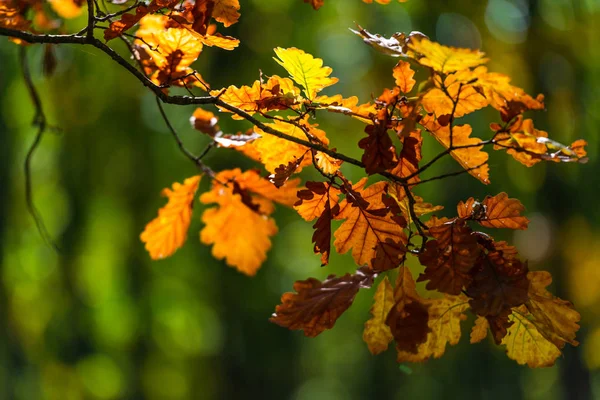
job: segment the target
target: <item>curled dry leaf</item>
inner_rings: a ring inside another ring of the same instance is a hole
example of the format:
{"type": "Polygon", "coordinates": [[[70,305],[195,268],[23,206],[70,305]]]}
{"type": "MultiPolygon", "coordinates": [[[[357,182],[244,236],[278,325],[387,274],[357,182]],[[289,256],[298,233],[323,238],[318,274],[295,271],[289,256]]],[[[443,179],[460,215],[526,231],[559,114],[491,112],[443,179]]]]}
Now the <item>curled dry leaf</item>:
{"type": "Polygon", "coordinates": [[[352,304],[357,293],[360,288],[369,288],[373,285],[374,273],[366,268],[360,268],[354,275],[349,274],[339,277],[332,275],[322,282],[314,278],[295,282],[293,292],[284,293],[270,321],[292,330],[303,330],[306,337],[315,337],[327,329],[331,329],[337,320],[352,304]]]}
{"type": "Polygon", "coordinates": [[[211,112],[198,107],[190,118],[190,122],[192,126],[197,130],[204,133],[214,137],[220,130],[217,124],[218,118],[211,112]]]}

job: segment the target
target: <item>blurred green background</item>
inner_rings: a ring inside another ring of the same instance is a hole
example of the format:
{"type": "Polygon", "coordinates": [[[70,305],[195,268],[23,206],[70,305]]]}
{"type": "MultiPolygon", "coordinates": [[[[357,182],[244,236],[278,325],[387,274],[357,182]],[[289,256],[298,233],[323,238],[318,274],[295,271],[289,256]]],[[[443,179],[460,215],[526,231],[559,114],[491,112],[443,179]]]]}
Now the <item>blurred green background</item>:
{"type": "MultiPolygon", "coordinates": [[[[157,111],[153,95],[107,57],[92,48],[71,46],[57,47],[58,69],[50,79],[42,77],[41,46],[31,46],[28,52],[50,123],[63,131],[46,135],[33,163],[35,201],[61,251],[58,255],[44,244],[25,208],[23,160],[36,131],[29,125],[34,114],[17,62],[17,46],[0,37],[0,399],[220,399],[257,398],[307,400],[394,399],[600,399],[600,176],[598,169],[600,113],[600,0],[542,0],[436,1],[416,0],[384,6],[353,0],[328,0],[318,13],[299,0],[241,0],[241,23],[221,32],[241,38],[241,46],[232,52],[206,47],[195,66],[213,88],[251,83],[263,74],[286,74],[272,59],[274,47],[298,47],[324,60],[341,81],[325,93],[358,96],[364,103],[394,83],[390,72],[396,60],[375,52],[347,30],[357,22],[372,32],[389,35],[397,31],[419,30],[444,44],[481,48],[491,57],[490,69],[511,75],[514,83],[534,94],[545,92],[547,110],[533,115],[537,127],[548,131],[553,139],[569,144],[578,137],[588,140],[589,164],[543,164],[527,169],[502,152],[490,156],[492,184],[486,187],[467,175],[426,184],[416,190],[426,201],[447,206],[441,215],[453,216],[457,201],[505,191],[525,203],[531,223],[529,231],[496,235],[517,245],[532,270],[550,270],[554,275],[553,293],[573,301],[582,315],[579,348],[567,347],[555,367],[533,371],[508,359],[501,348],[489,342],[469,346],[470,320],[463,322],[463,339],[442,358],[421,365],[397,366],[393,349],[377,357],[371,356],[361,338],[374,290],[360,292],[352,309],[339,319],[335,328],[312,339],[267,322],[282,293],[291,290],[294,280],[356,270],[350,255],[333,255],[331,265],[323,269],[311,250],[312,227],[289,210],[279,209],[275,215],[279,228],[267,261],[255,278],[248,278],[212,258],[209,248],[198,243],[202,206],[197,202],[187,244],[170,259],[152,263],[138,235],[164,203],[159,190],[196,173],[193,165],[179,153],[157,111]]],[[[364,135],[361,123],[340,115],[319,115],[318,121],[337,149],[359,158],[358,139],[364,135]]],[[[209,140],[188,126],[194,107],[166,106],[170,117],[190,148],[198,152],[209,140]]],[[[206,160],[215,170],[256,165],[225,149],[212,152],[206,160]]],[[[499,119],[492,109],[468,118],[477,137],[489,138],[489,122],[499,119]]],[[[225,132],[245,131],[250,125],[222,115],[220,125],[225,132]]],[[[427,176],[460,169],[453,160],[445,160],[427,176]]],[[[441,151],[436,141],[426,139],[425,158],[441,151]]],[[[85,24],[85,15],[66,23],[72,33],[85,24]]],[[[359,170],[344,170],[353,181],[361,177],[359,170]]]]}

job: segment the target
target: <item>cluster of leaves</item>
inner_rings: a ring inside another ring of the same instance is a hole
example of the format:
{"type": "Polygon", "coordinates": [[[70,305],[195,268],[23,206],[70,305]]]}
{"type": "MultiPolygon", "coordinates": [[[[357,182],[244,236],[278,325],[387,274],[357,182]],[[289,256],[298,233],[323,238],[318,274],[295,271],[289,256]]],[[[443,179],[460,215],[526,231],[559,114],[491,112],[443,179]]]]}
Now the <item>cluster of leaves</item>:
{"type": "MultiPolygon", "coordinates": [[[[213,20],[227,27],[239,21],[239,0],[153,0],[147,4],[138,3],[112,15],[90,12],[90,22],[110,21],[103,38],[108,41],[118,37],[125,41],[147,84],[163,101],[170,86],[197,87],[208,92],[207,98],[188,97],[253,124],[251,131],[234,134],[221,132],[215,113],[200,107],[191,116],[191,125],[211,138],[211,144],[201,156],[191,156],[160,109],[180,148],[211,180],[211,189],[200,196],[200,203],[216,205],[203,211],[200,242],[212,246],[212,254],[246,275],[255,275],[264,261],[278,227],[271,216],[276,203],[294,208],[305,221],[314,221],[314,252],[326,266],[333,248],[340,254],[350,252],[358,268],[355,272],[321,281],[312,278],[294,283],[294,292],[284,294],[270,321],[313,337],[334,326],[337,319],[350,307],[360,288],[369,288],[379,279],[370,318],[366,323],[363,337],[373,355],[386,350],[393,339],[400,361],[421,361],[442,356],[448,344],[455,345],[461,337],[460,323],[469,309],[477,317],[471,333],[471,343],[482,341],[490,333],[496,343],[506,346],[508,357],[532,367],[552,366],[566,342],[574,345],[580,316],[569,302],[554,297],[545,288],[552,282],[548,272],[530,271],[515,248],[473,227],[527,229],[523,204],[503,193],[478,201],[472,198],[458,204],[455,218],[425,217],[441,210],[413,193],[423,183],[465,173],[488,185],[491,179],[485,145],[505,152],[527,167],[543,161],[586,162],[585,141],[579,140],[568,146],[555,142],[523,116],[525,112],[544,109],[543,96],[532,97],[514,85],[506,75],[487,71],[484,52],[443,46],[419,32],[383,37],[360,28],[353,32],[381,53],[401,58],[391,70],[394,86],[365,104],[356,97],[330,96],[320,93],[339,82],[322,60],[296,48],[275,48],[275,60],[290,76],[262,76],[252,84],[211,90],[209,84],[191,66],[207,45],[233,51],[240,41],[216,32],[213,20]],[[357,144],[362,151],[361,161],[336,152],[326,134],[313,120],[323,112],[339,113],[362,121],[365,135],[357,144]],[[268,171],[231,169],[214,173],[201,159],[211,148],[224,148],[243,153],[268,171]],[[499,112],[499,121],[491,124],[486,140],[473,136],[472,127],[459,121],[463,116],[490,106],[499,112]],[[462,169],[444,175],[423,177],[430,167],[447,154],[456,160],[462,169]],[[425,281],[430,299],[418,293],[406,260],[413,255],[424,268],[416,281],[425,281]],[[423,133],[429,133],[441,146],[441,152],[429,160],[422,160],[423,133]],[[314,168],[324,179],[300,184],[300,178],[292,178],[304,168],[314,168]],[[367,176],[353,184],[343,172],[353,166],[361,168],[367,176]],[[415,71],[428,76],[416,86],[415,71]],[[137,26],[135,36],[126,32],[137,26]]],[[[202,174],[195,175],[162,191],[169,200],[140,236],[153,260],[170,256],[185,243],[202,174]]],[[[0,28],[30,29],[14,18],[26,16],[23,12],[11,13],[20,3],[12,0],[0,7],[0,28]]],[[[316,10],[324,1],[310,1],[316,10]]]]}

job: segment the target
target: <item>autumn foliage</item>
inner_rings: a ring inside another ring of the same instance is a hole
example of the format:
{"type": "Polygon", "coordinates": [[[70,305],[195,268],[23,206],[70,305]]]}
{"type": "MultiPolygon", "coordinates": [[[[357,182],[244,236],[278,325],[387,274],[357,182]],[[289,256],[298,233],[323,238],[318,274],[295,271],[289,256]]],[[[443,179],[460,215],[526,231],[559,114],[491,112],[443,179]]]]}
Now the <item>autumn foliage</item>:
{"type": "MultiPolygon", "coordinates": [[[[313,278],[295,282],[292,291],[284,294],[270,321],[313,337],[334,326],[362,289],[376,286],[371,314],[362,336],[372,354],[384,352],[393,341],[399,362],[418,362],[442,356],[448,345],[457,345],[463,328],[470,329],[470,342],[477,343],[489,335],[516,362],[533,367],[552,366],[566,343],[577,345],[575,335],[580,317],[571,303],[553,296],[546,288],[553,280],[548,272],[531,270],[513,245],[493,239],[493,229],[527,229],[529,223],[522,203],[503,192],[480,200],[465,195],[456,209],[439,216],[442,207],[431,204],[413,192],[422,183],[466,173],[487,186],[493,177],[488,161],[490,150],[503,151],[527,168],[541,162],[586,162],[585,141],[578,140],[567,146],[552,140],[524,114],[544,109],[543,95],[532,96],[512,84],[508,76],[487,69],[483,51],[448,47],[435,42],[420,32],[398,33],[386,38],[359,27],[351,30],[370,47],[400,61],[390,61],[389,88],[366,102],[334,93],[338,79],[323,60],[294,47],[274,49],[274,61],[281,67],[280,75],[264,76],[248,85],[213,88],[192,66],[207,45],[234,51],[240,40],[216,31],[235,24],[240,16],[239,0],[151,1],[104,18],[110,23],[103,35],[106,42],[119,38],[127,42],[137,68],[165,100],[182,101],[168,96],[169,87],[199,88],[216,109],[198,108],[191,117],[192,126],[211,139],[211,147],[242,153],[256,162],[256,169],[242,171],[237,168],[214,172],[197,155],[189,157],[201,171],[163,191],[168,200],[139,236],[153,260],[171,256],[185,243],[196,199],[208,206],[195,214],[204,224],[198,240],[211,247],[213,256],[246,275],[254,276],[265,260],[278,227],[272,215],[276,207],[291,207],[315,229],[312,237],[315,265],[327,265],[332,252],[349,253],[357,265],[351,272],[320,281],[313,278]],[[320,114],[339,113],[364,123],[364,136],[356,143],[362,154],[360,160],[341,154],[316,122],[320,114]],[[250,131],[229,135],[220,130],[215,110],[254,124],[250,131]],[[476,131],[461,118],[490,106],[497,114],[488,131],[476,131]],[[457,169],[443,176],[428,175],[430,166],[447,155],[456,161],[457,169]],[[424,160],[421,151],[424,139],[439,142],[440,154],[424,160]],[[311,167],[323,178],[302,183],[296,174],[311,167]],[[347,168],[360,168],[364,177],[352,183],[346,176],[347,168]],[[406,264],[408,257],[416,258],[422,267],[415,277],[406,264]],[[197,193],[202,174],[211,183],[208,192],[197,193]],[[476,317],[472,328],[462,326],[469,312],[476,317]],[[425,282],[426,293],[417,290],[416,282],[425,282]],[[132,41],[127,40],[127,32],[136,32],[132,41]],[[416,73],[425,77],[420,83],[415,80],[416,73]]],[[[53,28],[46,26],[32,27],[27,7],[17,0],[0,2],[0,27],[33,33],[53,28]]],[[[57,13],[66,19],[83,5],[71,0],[51,2],[57,13]]],[[[46,12],[42,2],[32,2],[37,20],[46,12]]],[[[324,0],[303,0],[319,10],[324,0]]]]}

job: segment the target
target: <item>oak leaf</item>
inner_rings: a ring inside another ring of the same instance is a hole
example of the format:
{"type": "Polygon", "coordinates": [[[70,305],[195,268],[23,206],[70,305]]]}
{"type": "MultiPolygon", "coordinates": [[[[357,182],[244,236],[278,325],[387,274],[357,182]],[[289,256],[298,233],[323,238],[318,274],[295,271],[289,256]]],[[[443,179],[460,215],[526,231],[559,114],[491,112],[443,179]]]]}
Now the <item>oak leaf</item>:
{"type": "Polygon", "coordinates": [[[192,212],[192,203],[200,181],[201,175],[185,179],[184,184],[176,183],[172,184],[172,189],[166,188],[162,191],[162,195],[168,198],[168,203],[158,211],[158,217],[146,225],[145,229],[140,236],[141,241],[145,243],[145,248],[149,252],[152,259],[156,260],[171,256],[174,252],[182,246],[186,240],[192,212]]]}
{"type": "Polygon", "coordinates": [[[208,209],[203,213],[202,220],[206,225],[200,234],[201,241],[206,244],[213,244],[212,253],[215,258],[224,260],[231,266],[248,275],[254,275],[266,258],[266,253],[271,247],[270,237],[278,231],[273,219],[268,216],[274,211],[273,201],[288,205],[293,204],[297,190],[298,180],[288,180],[279,190],[269,181],[261,177],[257,171],[251,170],[242,173],[239,169],[221,171],[216,175],[211,191],[201,194],[200,201],[205,204],[217,202],[217,207],[208,209]]]}
{"type": "Polygon", "coordinates": [[[510,317],[512,324],[502,342],[506,347],[507,356],[522,365],[526,364],[532,368],[549,367],[553,365],[558,357],[561,355],[561,351],[553,343],[546,339],[536,327],[528,318],[527,308],[523,305],[513,310],[510,317]]]}
{"type": "Polygon", "coordinates": [[[395,83],[397,87],[399,87],[401,92],[405,93],[409,93],[413,88],[416,82],[413,78],[415,72],[411,68],[409,63],[405,61],[399,61],[393,69],[393,76],[395,79],[395,83]]]}
{"type": "Polygon", "coordinates": [[[423,273],[419,276],[418,281],[428,281],[426,288],[430,290],[437,290],[443,293],[457,295],[462,292],[463,287],[468,286],[472,279],[470,273],[477,261],[481,252],[476,238],[464,220],[456,219],[429,228],[429,233],[434,239],[427,242],[424,250],[419,256],[420,263],[426,267],[423,273]]]}
{"type": "Polygon", "coordinates": [[[482,151],[483,145],[477,145],[482,141],[477,138],[470,137],[472,130],[469,125],[459,125],[452,127],[452,132],[449,126],[443,126],[430,115],[426,115],[420,122],[443,146],[450,150],[451,156],[460,163],[465,170],[485,184],[489,184],[489,167],[487,163],[489,156],[487,153],[482,151]]]}
{"type": "Polygon", "coordinates": [[[420,36],[413,36],[407,45],[410,50],[410,56],[423,66],[431,67],[434,71],[446,74],[478,66],[488,61],[484,53],[478,50],[474,50],[462,48],[448,47],[432,41],[426,37],[420,36]]]}
{"type": "Polygon", "coordinates": [[[524,304],[528,300],[529,281],[527,277],[528,268],[526,263],[498,248],[493,251],[486,252],[471,273],[473,281],[466,289],[466,294],[471,298],[470,304],[475,314],[483,316],[499,316],[508,309],[524,304]]]}
{"type": "Polygon", "coordinates": [[[502,192],[495,196],[488,196],[480,203],[471,198],[464,202],[461,201],[458,205],[458,213],[461,218],[466,218],[476,220],[481,226],[492,228],[527,229],[529,220],[520,214],[526,209],[518,199],[510,199],[506,193],[502,192]]]}
{"type": "Polygon", "coordinates": [[[365,149],[361,160],[365,166],[365,170],[368,174],[372,174],[393,168],[397,163],[396,150],[388,133],[388,116],[386,108],[378,112],[377,117],[372,125],[366,125],[365,130],[368,136],[361,139],[358,144],[361,149],[365,149]]]}
{"type": "Polygon", "coordinates": [[[372,318],[365,323],[363,334],[363,339],[366,343],[371,353],[375,355],[379,354],[387,350],[389,344],[394,338],[389,327],[385,322],[388,315],[395,303],[394,296],[394,290],[386,275],[378,286],[374,298],[374,303],[371,309],[372,318]]]}
{"type": "Polygon", "coordinates": [[[397,356],[397,362],[423,362],[432,357],[437,358],[441,357],[445,352],[447,345],[455,345],[460,341],[461,333],[460,322],[466,319],[466,315],[464,313],[469,307],[466,296],[462,295],[456,296],[447,296],[437,299],[424,299],[419,302],[428,309],[428,325],[429,331],[425,341],[417,346],[416,352],[412,353],[398,349],[397,356]]]}
{"type": "Polygon", "coordinates": [[[304,88],[304,92],[309,100],[313,100],[322,89],[338,82],[338,78],[329,77],[333,70],[329,67],[323,67],[323,59],[315,58],[302,50],[293,47],[286,49],[279,47],[274,49],[278,58],[274,58],[276,62],[286,69],[293,80],[304,88]]]}
{"type": "Polygon", "coordinates": [[[315,337],[327,329],[331,329],[337,320],[352,304],[359,289],[372,287],[374,276],[372,271],[362,267],[353,275],[349,274],[339,277],[332,275],[322,282],[314,278],[294,282],[294,292],[284,293],[270,321],[292,330],[303,330],[306,337],[315,337]]]}
{"type": "Polygon", "coordinates": [[[306,189],[298,190],[297,195],[299,200],[294,204],[294,208],[303,219],[307,221],[311,221],[320,216],[327,206],[328,203],[330,208],[332,208],[338,203],[338,198],[341,191],[327,182],[317,182],[309,181],[305,183],[306,189]]]}
{"type": "Polygon", "coordinates": [[[430,90],[426,93],[422,100],[423,107],[430,113],[433,113],[438,116],[447,115],[451,115],[451,118],[458,118],[478,110],[489,105],[489,100],[473,85],[457,81],[456,75],[449,75],[442,83],[439,77],[434,78],[437,87],[430,90]]]}
{"type": "Polygon", "coordinates": [[[267,216],[274,211],[273,204],[263,199],[253,199],[260,207],[256,212],[243,203],[240,194],[219,194],[213,190],[202,194],[200,201],[205,204],[214,202],[218,203],[218,207],[207,209],[202,216],[202,221],[205,225],[200,234],[201,243],[212,245],[212,255],[217,259],[225,259],[228,265],[235,267],[239,271],[250,276],[254,276],[266,258],[266,253],[271,247],[270,237],[277,233],[277,227],[273,219],[267,216]]]}
{"type": "Polygon", "coordinates": [[[335,238],[334,244],[338,253],[343,254],[352,249],[352,255],[357,265],[368,265],[372,267],[375,259],[380,269],[385,270],[394,268],[398,266],[405,251],[404,247],[408,240],[403,230],[406,225],[406,221],[398,215],[400,211],[396,204],[396,210],[384,201],[388,185],[384,182],[379,182],[365,189],[366,177],[354,186],[345,190],[346,198],[340,204],[340,212],[335,218],[345,220],[334,234],[335,238]]]}

